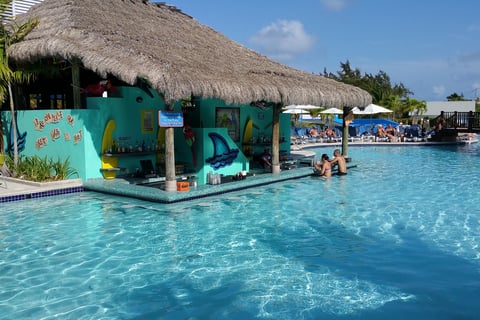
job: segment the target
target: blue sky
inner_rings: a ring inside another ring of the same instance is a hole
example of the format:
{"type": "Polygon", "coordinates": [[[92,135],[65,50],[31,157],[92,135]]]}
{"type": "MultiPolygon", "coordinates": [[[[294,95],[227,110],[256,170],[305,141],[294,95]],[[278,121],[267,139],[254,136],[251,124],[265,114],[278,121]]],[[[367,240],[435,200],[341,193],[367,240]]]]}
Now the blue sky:
{"type": "Polygon", "coordinates": [[[362,73],[376,74],[382,70],[389,75],[393,84],[402,83],[414,93],[413,98],[430,101],[445,101],[447,96],[455,92],[469,98],[480,97],[480,1],[476,0],[306,0],[293,1],[276,0],[169,0],[168,4],[175,6],[201,23],[209,26],[235,41],[286,65],[313,73],[336,72],[340,70],[340,63],[349,60],[352,68],[359,68],[362,73]]]}

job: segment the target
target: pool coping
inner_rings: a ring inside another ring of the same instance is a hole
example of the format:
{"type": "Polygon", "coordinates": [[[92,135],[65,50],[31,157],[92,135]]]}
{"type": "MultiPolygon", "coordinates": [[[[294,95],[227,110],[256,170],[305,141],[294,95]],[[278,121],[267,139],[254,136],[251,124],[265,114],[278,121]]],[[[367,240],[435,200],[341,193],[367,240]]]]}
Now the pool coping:
{"type": "Polygon", "coordinates": [[[0,176],[0,203],[37,198],[41,198],[56,195],[66,194],[84,191],[82,179],[72,179],[48,182],[34,182],[10,177],[0,176]]]}
{"type": "Polygon", "coordinates": [[[200,185],[196,187],[192,187],[187,191],[167,192],[160,188],[133,184],[124,179],[116,179],[106,180],[101,178],[95,179],[90,179],[84,183],[84,190],[94,191],[121,196],[130,197],[153,202],[166,203],[172,203],[184,201],[232,192],[250,188],[255,188],[274,183],[311,176],[313,172],[311,167],[302,167],[289,170],[284,170],[277,174],[267,173],[263,174],[249,175],[246,179],[237,181],[213,185],[200,185]]]}

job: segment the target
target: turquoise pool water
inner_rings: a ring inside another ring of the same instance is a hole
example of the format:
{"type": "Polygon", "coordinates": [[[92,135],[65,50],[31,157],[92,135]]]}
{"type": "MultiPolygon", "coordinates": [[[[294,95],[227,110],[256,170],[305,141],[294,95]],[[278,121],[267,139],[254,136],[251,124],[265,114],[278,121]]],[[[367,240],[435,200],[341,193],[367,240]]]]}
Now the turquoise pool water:
{"type": "MultiPolygon", "coordinates": [[[[0,215],[0,319],[424,319],[477,319],[480,312],[480,211],[477,206],[480,196],[480,167],[479,146],[458,147],[350,147],[349,153],[358,167],[350,170],[349,175],[325,180],[311,177],[228,194],[170,205],[150,203],[89,192],[2,204],[0,215]]],[[[332,153],[333,149],[316,149],[317,154],[332,153]]]]}

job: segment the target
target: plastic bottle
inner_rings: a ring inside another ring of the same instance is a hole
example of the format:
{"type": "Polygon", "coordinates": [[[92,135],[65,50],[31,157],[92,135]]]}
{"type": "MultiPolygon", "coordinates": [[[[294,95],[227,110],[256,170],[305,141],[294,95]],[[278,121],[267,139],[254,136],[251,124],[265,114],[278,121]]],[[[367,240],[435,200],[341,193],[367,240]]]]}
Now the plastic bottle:
{"type": "Polygon", "coordinates": [[[213,174],[210,172],[208,172],[207,175],[207,183],[209,184],[213,184],[212,177],[213,174]]]}

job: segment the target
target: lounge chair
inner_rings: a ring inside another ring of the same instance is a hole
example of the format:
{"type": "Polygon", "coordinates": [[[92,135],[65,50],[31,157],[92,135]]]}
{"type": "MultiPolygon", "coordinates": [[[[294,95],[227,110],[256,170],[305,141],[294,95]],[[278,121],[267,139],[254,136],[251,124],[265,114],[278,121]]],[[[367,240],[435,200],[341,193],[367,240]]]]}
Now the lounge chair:
{"type": "Polygon", "coordinates": [[[305,128],[293,128],[293,130],[291,138],[291,144],[305,144],[307,139],[306,132],[305,128]]]}
{"type": "Polygon", "coordinates": [[[328,141],[337,143],[342,141],[342,132],[338,126],[335,126],[335,127],[331,129],[335,132],[335,136],[333,137],[328,137],[328,141]]]}
{"type": "Polygon", "coordinates": [[[417,142],[426,140],[422,133],[421,127],[417,125],[411,125],[405,128],[404,138],[404,141],[413,142],[417,142]]]}
{"type": "Polygon", "coordinates": [[[359,129],[358,127],[350,126],[348,128],[349,138],[348,136],[349,141],[354,142],[358,142],[363,141],[363,139],[361,135],[359,133],[359,129]]]}

